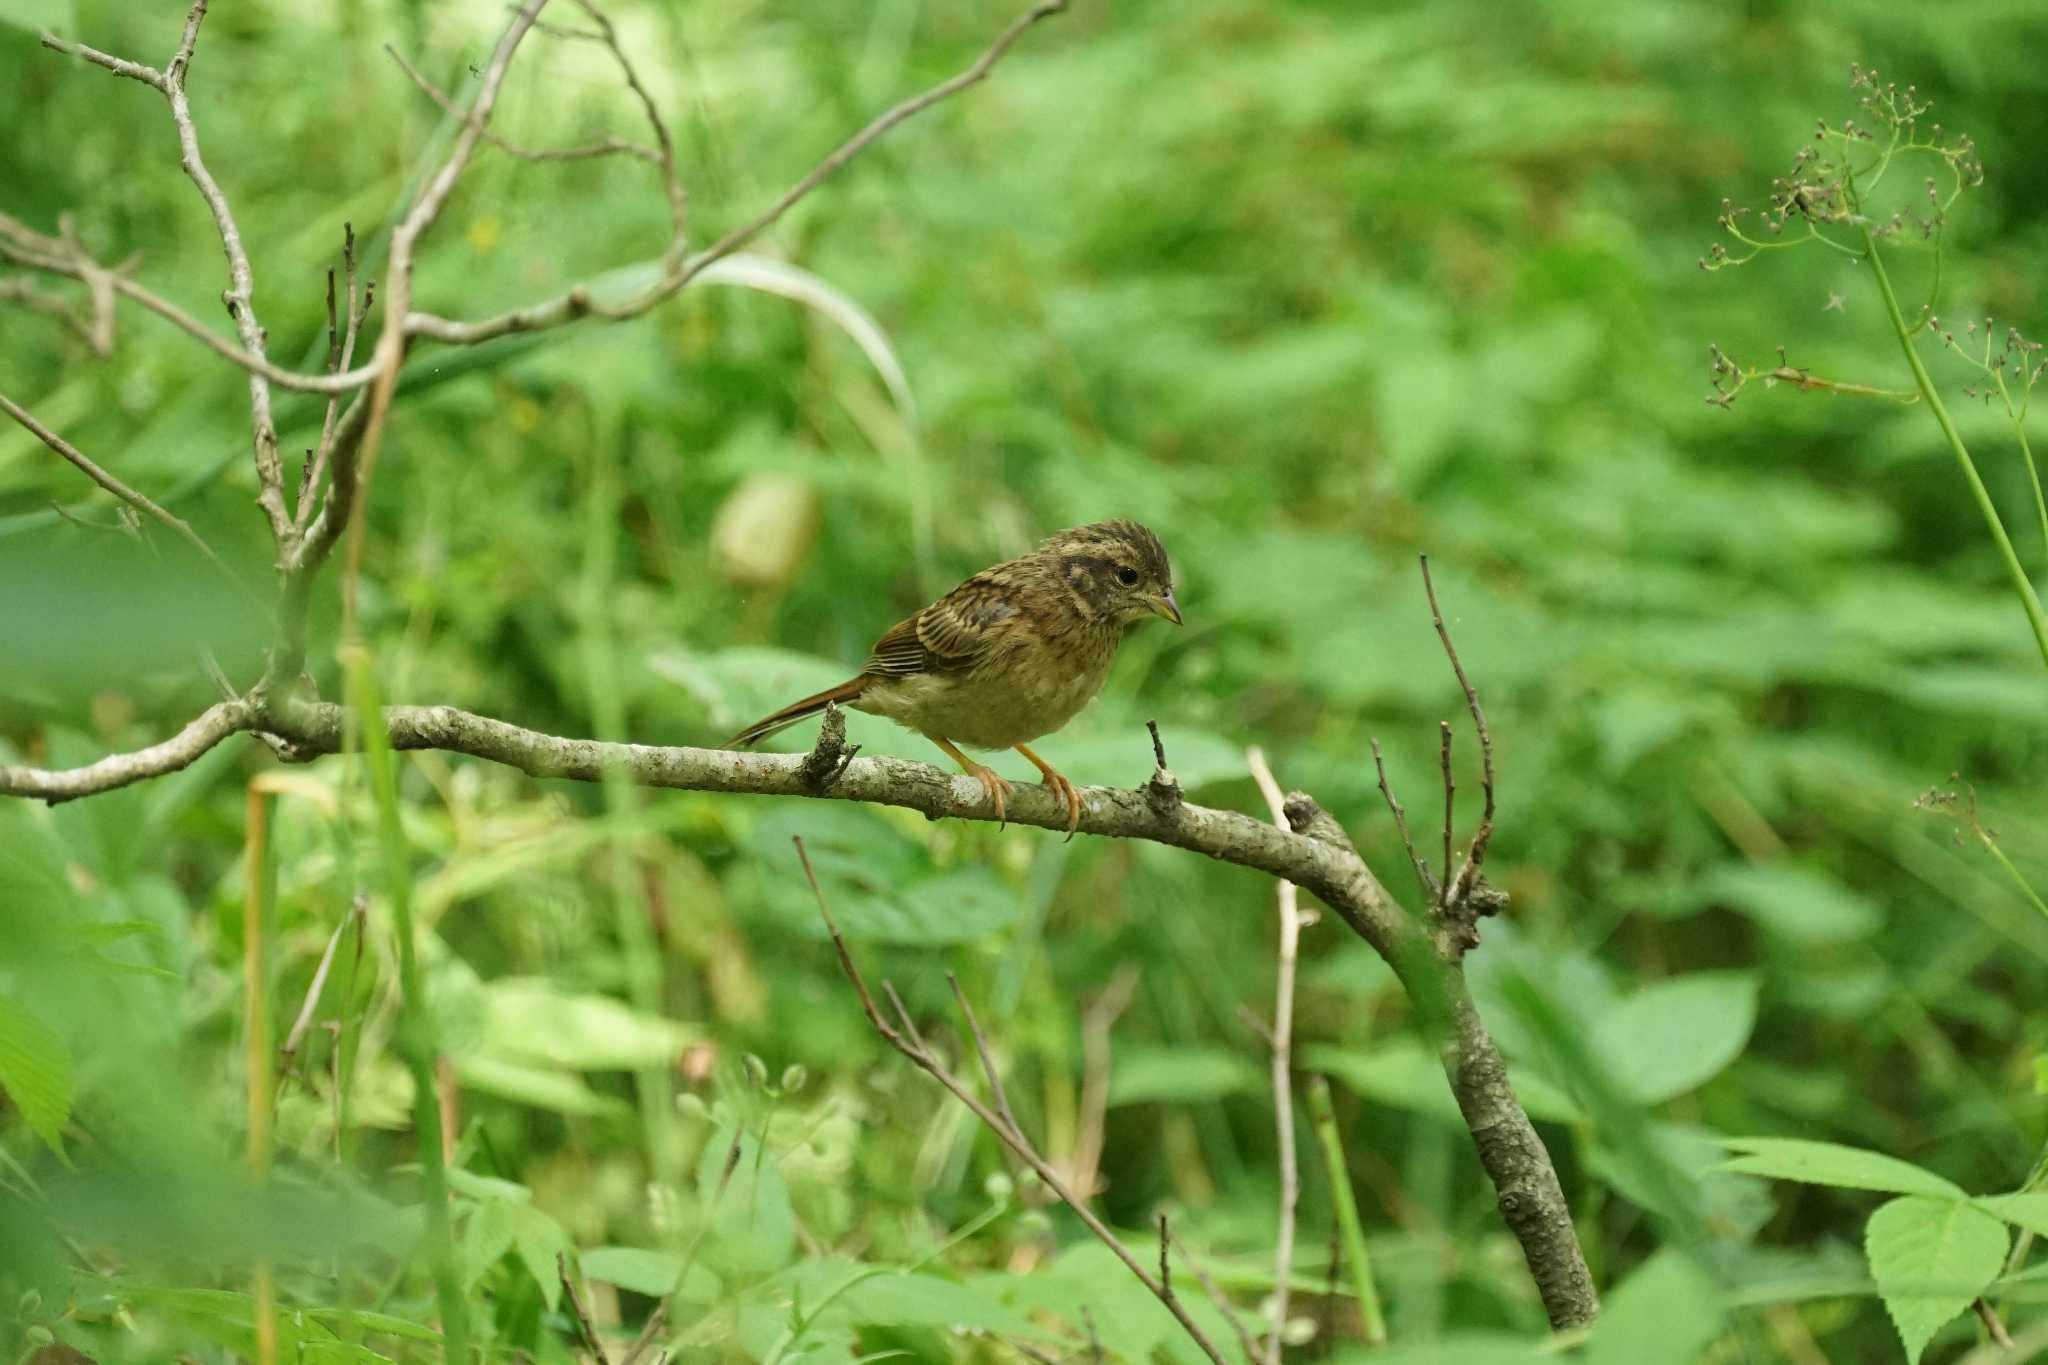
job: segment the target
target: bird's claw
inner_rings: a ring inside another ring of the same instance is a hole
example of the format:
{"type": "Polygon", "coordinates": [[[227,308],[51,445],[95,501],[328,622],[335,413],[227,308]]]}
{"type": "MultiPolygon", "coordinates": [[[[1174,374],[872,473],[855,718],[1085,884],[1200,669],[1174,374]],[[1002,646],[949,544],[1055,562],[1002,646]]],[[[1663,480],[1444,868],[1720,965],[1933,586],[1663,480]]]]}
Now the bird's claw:
{"type": "Polygon", "coordinates": [[[969,772],[983,787],[994,807],[999,823],[999,828],[1006,825],[1006,798],[1013,785],[990,768],[976,764],[969,772]]]}
{"type": "Polygon", "coordinates": [[[1043,783],[1052,790],[1067,812],[1067,841],[1071,840],[1077,832],[1082,810],[1082,803],[1078,791],[1072,782],[1061,773],[1048,771],[1043,783]]]}

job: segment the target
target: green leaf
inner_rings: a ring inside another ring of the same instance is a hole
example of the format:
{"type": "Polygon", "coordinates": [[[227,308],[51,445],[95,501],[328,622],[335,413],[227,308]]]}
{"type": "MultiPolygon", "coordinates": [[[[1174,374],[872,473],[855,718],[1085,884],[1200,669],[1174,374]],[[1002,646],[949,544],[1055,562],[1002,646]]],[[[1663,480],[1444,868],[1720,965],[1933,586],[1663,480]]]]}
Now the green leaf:
{"type": "Polygon", "coordinates": [[[2048,1189],[1977,1198],[1974,1202],[1977,1206],[2006,1221],[2030,1230],[2039,1236],[2048,1237],[2048,1189]]]}
{"type": "Polygon", "coordinates": [[[1205,1103],[1258,1089],[1262,1072],[1241,1054],[1217,1048],[1131,1045],[1115,1051],[1107,1101],[1112,1107],[1138,1103],[1161,1102],[1177,1104],[1205,1103]]]}
{"type": "Polygon", "coordinates": [[[630,1111],[625,1101],[593,1091],[575,1072],[528,1066],[493,1057],[471,1055],[454,1058],[456,1074],[464,1087],[531,1106],[566,1114],[586,1116],[618,1115],[630,1111]]]}
{"type": "Polygon", "coordinates": [[[1875,904],[1814,869],[1788,863],[1741,863],[1725,863],[1708,873],[1698,886],[1697,901],[1725,904],[1778,935],[1795,942],[1820,943],[1857,939],[1875,931],[1883,922],[1883,913],[1875,904]]]}
{"type": "Polygon", "coordinates": [[[1946,1179],[1907,1162],[1867,1150],[1814,1140],[1752,1137],[1725,1138],[1724,1145],[1741,1154],[1725,1163],[1722,1169],[1809,1184],[1956,1199],[1967,1197],[1962,1189],[1946,1179]]]}
{"type": "Polygon", "coordinates": [[[67,872],[67,852],[49,821],[24,802],[12,800],[0,804],[0,904],[16,915],[35,914],[50,922],[70,919],[76,912],[78,899],[67,872]]]}
{"type": "Polygon", "coordinates": [[[460,1247],[464,1285],[473,1287],[513,1245],[515,1235],[514,1222],[515,1203],[503,1200],[488,1200],[477,1206],[464,1227],[460,1247]]]}
{"type": "Polygon", "coordinates": [[[2002,1221],[1962,1200],[1908,1196],[1889,1201],[1874,1212],[1866,1228],[1865,1248],[1879,1293],[1898,1331],[1909,1362],[1917,1362],[1935,1331],[1965,1310],[1998,1275],[2008,1249],[2009,1235],[2002,1221]]]}
{"type": "Polygon", "coordinates": [[[1703,973],[1656,982],[1614,1003],[1603,1013],[1595,1030],[1596,1047],[1616,1083],[1625,1093],[1644,1104],[1655,1104],[1698,1087],[1740,1055],[1755,1021],[1758,982],[1747,973],[1703,973]]]}
{"type": "Polygon", "coordinates": [[[1013,1336],[1043,1337],[1047,1334],[1025,1315],[966,1284],[930,1274],[907,1272],[881,1274],[864,1279],[838,1299],[853,1322],[881,1326],[918,1326],[938,1328],[971,1328],[1013,1336]]]}
{"type": "Polygon", "coordinates": [[[62,1153],[61,1131],[70,1114],[75,1082],[73,1059],[65,1039],[17,999],[0,994],[0,1087],[10,1096],[34,1132],[55,1151],[62,1153]]]}
{"type": "Polygon", "coordinates": [[[1721,1294],[1714,1282],[1683,1253],[1667,1248],[1654,1255],[1608,1296],[1582,1360],[1584,1365],[1632,1365],[1652,1361],[1693,1362],[1720,1333],[1722,1324],[1721,1294]]]}
{"type": "Polygon", "coordinates": [[[682,1270],[682,1258],[675,1254],[630,1247],[602,1247],[582,1251],[579,1256],[580,1269],[586,1277],[606,1282],[642,1295],[661,1297],[674,1291],[682,1270]]]}
{"type": "MultiPolygon", "coordinates": [[[[683,1258],[676,1254],[640,1248],[612,1246],[591,1249],[580,1253],[578,1259],[584,1276],[652,1297],[660,1297],[679,1291],[678,1278],[683,1269],[683,1258]]],[[[717,1276],[700,1263],[693,1263],[679,1290],[683,1298],[700,1303],[716,1302],[720,1297],[722,1286],[717,1276]]]]}
{"type": "Polygon", "coordinates": [[[560,1258],[573,1255],[573,1246],[565,1230],[552,1216],[530,1204],[511,1204],[513,1240],[520,1261],[541,1291],[551,1312],[558,1308],[561,1291],[560,1258]]]}

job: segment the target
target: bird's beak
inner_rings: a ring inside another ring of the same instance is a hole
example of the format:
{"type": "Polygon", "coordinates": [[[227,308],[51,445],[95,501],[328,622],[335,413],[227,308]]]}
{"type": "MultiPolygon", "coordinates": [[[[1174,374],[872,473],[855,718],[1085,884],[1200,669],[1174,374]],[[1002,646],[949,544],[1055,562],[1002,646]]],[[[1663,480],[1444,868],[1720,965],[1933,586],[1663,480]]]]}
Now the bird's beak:
{"type": "Polygon", "coordinates": [[[1151,611],[1178,626],[1183,623],[1182,614],[1172,593],[1170,589],[1161,596],[1148,596],[1144,599],[1151,611]]]}

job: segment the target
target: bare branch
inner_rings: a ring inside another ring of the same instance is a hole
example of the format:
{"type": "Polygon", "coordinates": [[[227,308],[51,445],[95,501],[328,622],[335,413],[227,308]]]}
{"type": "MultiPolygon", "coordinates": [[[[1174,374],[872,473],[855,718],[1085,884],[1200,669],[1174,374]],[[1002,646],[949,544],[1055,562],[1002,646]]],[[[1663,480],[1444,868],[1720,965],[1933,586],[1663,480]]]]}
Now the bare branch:
{"type": "MultiPolygon", "coordinates": [[[[337,302],[332,269],[328,274],[327,308],[330,343],[328,369],[331,375],[348,370],[362,325],[370,310],[374,294],[374,280],[358,289],[355,237],[351,223],[344,223],[343,290],[340,308],[343,319],[337,344],[337,302]]],[[[314,500],[335,448],[341,396],[331,395],[324,411],[321,435],[303,468],[295,507],[295,521],[303,538],[310,522],[314,500]]]]}
{"type": "Polygon", "coordinates": [[[955,974],[948,972],[947,979],[960,1009],[969,1026],[982,1067],[998,1112],[1012,1130],[1021,1132],[1009,1104],[1000,1071],[993,1058],[985,1035],[955,974]]]}
{"type": "Polygon", "coordinates": [[[1368,740],[1378,776],[1378,787],[1390,811],[1425,902],[1434,900],[1436,887],[1413,842],[1405,817],[1405,810],[1391,789],[1380,744],[1375,736],[1368,740]]]}
{"type": "Polygon", "coordinates": [[[1162,1225],[1162,1231],[1168,1236],[1182,1263],[1192,1273],[1217,1311],[1232,1326],[1249,1365],[1258,1365],[1262,1358],[1259,1348],[1244,1324],[1242,1316],[1189,1251],[1181,1238],[1166,1231],[1162,1225]]]}
{"type": "Polygon", "coordinates": [[[97,794],[186,768],[229,736],[255,728],[258,709],[246,700],[238,699],[213,705],[169,740],[137,751],[112,755],[80,768],[50,771],[33,767],[0,765],[0,794],[26,797],[55,803],[97,794]]]}
{"type": "Polygon", "coordinates": [[[0,393],[0,409],[104,489],[176,533],[209,561],[224,568],[218,556],[189,524],[93,461],[6,396],[0,393]]]}
{"type": "Polygon", "coordinates": [[[1453,853],[1456,787],[1452,762],[1453,732],[1449,722],[1443,720],[1440,724],[1440,764],[1444,797],[1444,817],[1442,834],[1443,850],[1443,878],[1439,888],[1439,908],[1447,904],[1452,881],[1451,868],[1453,853]]]}
{"type": "MultiPolygon", "coordinates": [[[[1278,1222],[1275,1247],[1275,1307],[1264,1356],[1268,1365],[1279,1365],[1288,1307],[1300,1190],[1291,1084],[1291,1044],[1293,1008],[1300,928],[1296,889],[1293,883],[1283,878],[1277,882],[1279,925],[1274,1019],[1270,1036],[1270,1061],[1280,1179],[1278,1222]]],[[[1246,762],[1278,828],[1289,829],[1283,794],[1260,749],[1255,746],[1246,751],[1246,762]]]]}
{"type": "Polygon", "coordinates": [[[736,251],[773,224],[794,205],[888,131],[909,118],[984,79],[1030,26],[1066,8],[1066,0],[1041,0],[1004,29],[976,61],[965,70],[884,112],[834,151],[779,197],[768,209],[685,261],[668,260],[662,276],[640,293],[616,304],[594,300],[588,284],[578,284],[555,298],[468,323],[423,312],[412,313],[405,321],[407,334],[455,345],[473,345],[499,336],[559,326],[591,315],[617,321],[639,316],[673,296],[712,263],[736,251]]]}
{"type": "Polygon", "coordinates": [[[7,215],[0,212],[0,257],[53,275],[81,280],[91,288],[122,296],[157,314],[200,342],[218,356],[281,388],[293,391],[324,394],[345,393],[377,377],[375,366],[329,375],[306,375],[278,366],[265,357],[248,353],[172,302],[126,276],[123,268],[111,270],[67,249],[59,239],[43,237],[7,215]]]}
{"type": "MultiPolygon", "coordinates": [[[[267,334],[255,314],[253,270],[228,200],[204,162],[185,87],[186,76],[209,0],[195,0],[188,14],[177,52],[164,70],[161,88],[166,96],[181,149],[180,162],[212,214],[229,268],[230,286],[223,299],[245,353],[264,362],[267,334]]],[[[268,378],[252,369],[248,378],[254,458],[259,484],[258,503],[266,515],[281,553],[290,553],[298,533],[285,506],[282,468],[268,378]]]]}
{"type": "MultiPolygon", "coordinates": [[[[652,149],[613,135],[598,143],[559,148],[528,148],[485,128],[481,137],[488,144],[517,158],[532,162],[543,162],[593,159],[610,155],[624,155],[660,164],[660,154],[652,149]]],[[[470,117],[390,44],[385,44],[384,51],[409,79],[440,108],[447,114],[466,118],[470,117]]]]}
{"type": "MultiPolygon", "coordinates": [[[[1426,555],[1421,555],[1419,561],[1433,624],[1465,696],[1481,748],[1483,803],[1482,819],[1469,844],[1466,862],[1453,876],[1447,845],[1444,870],[1447,903],[1454,904],[1462,900],[1477,879],[1494,829],[1495,817],[1495,774],[1492,739],[1482,707],[1452,641],[1438,603],[1426,555]]],[[[1445,746],[1448,750],[1448,730],[1446,726],[1445,746]]],[[[1447,803],[1449,797],[1447,768],[1447,803]]]]}
{"type": "Polygon", "coordinates": [[[103,68],[117,75],[140,82],[160,91],[165,89],[165,73],[147,65],[116,57],[81,43],[66,42],[45,31],[40,36],[41,43],[45,47],[63,54],[73,56],[103,68]]]}

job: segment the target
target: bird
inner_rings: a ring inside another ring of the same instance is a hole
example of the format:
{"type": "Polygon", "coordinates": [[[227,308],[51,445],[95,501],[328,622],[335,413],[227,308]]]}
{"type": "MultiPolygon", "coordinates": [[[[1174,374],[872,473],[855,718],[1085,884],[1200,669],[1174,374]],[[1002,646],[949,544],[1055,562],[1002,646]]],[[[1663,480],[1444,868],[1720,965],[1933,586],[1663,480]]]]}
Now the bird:
{"type": "Polygon", "coordinates": [[[1059,531],[1025,554],[984,569],[884,633],[855,677],[775,711],[728,739],[725,748],[748,747],[835,704],[888,718],[927,737],[982,785],[999,821],[1004,821],[1011,782],[961,751],[1014,749],[1036,767],[1066,810],[1068,838],[1077,831],[1083,806],[1073,783],[1032,750],[1028,743],[1063,727],[1098,693],[1127,629],[1153,616],[1182,624],[1167,553],[1155,533],[1132,519],[1112,519],[1059,531]]]}

